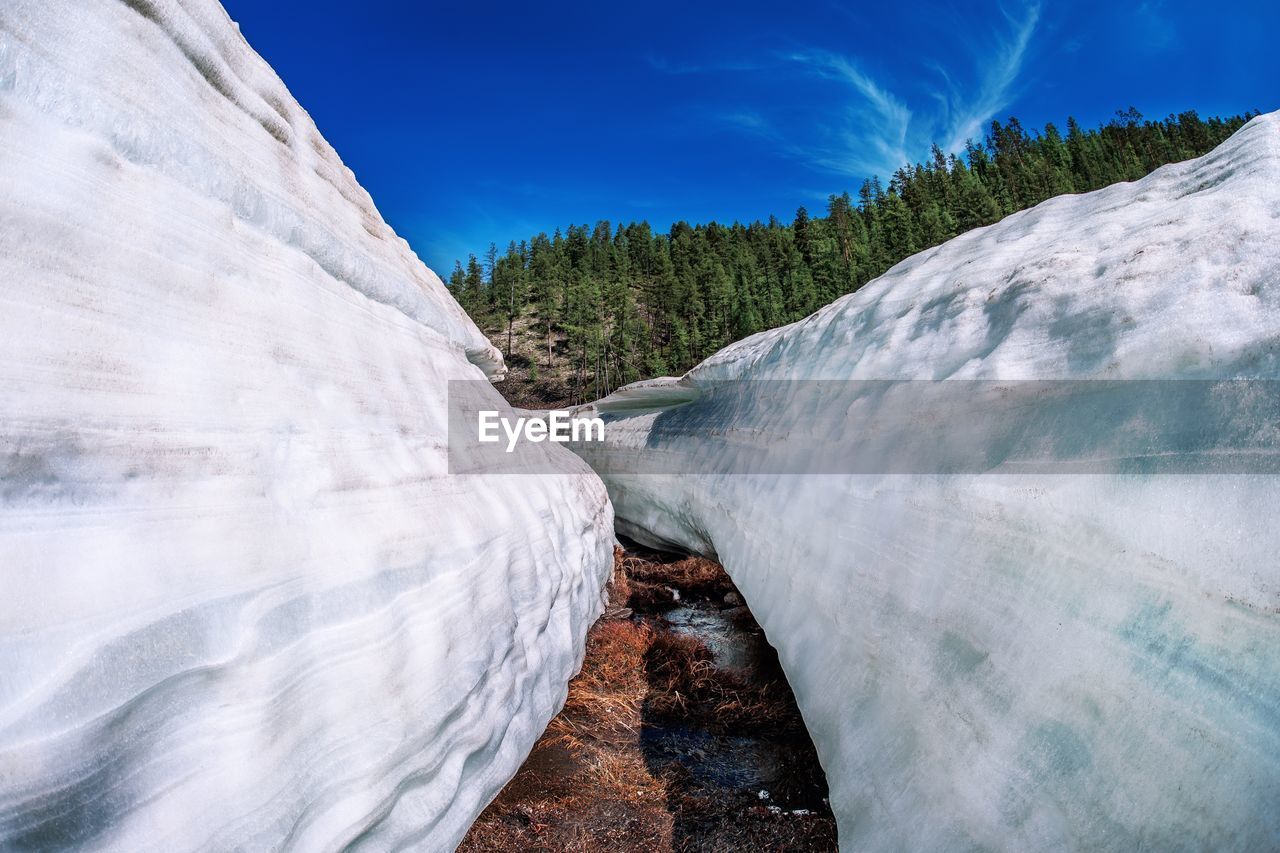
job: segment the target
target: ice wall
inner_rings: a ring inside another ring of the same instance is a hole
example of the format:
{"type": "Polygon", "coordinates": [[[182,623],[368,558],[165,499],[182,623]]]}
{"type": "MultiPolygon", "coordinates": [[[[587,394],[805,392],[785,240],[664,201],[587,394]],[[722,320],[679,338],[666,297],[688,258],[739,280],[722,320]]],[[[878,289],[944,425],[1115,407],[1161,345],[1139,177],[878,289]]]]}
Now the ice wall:
{"type": "Polygon", "coordinates": [[[566,473],[551,477],[448,476],[445,455],[446,380],[500,375],[501,359],[376,208],[285,87],[211,0],[8,0],[0,10],[0,849],[226,850],[449,849],[519,764],[564,697],[611,558],[612,513],[599,480],[572,454],[551,449],[566,473]]]}
{"type": "MultiPolygon", "coordinates": [[[[720,557],[778,650],[826,770],[843,847],[852,850],[1255,850],[1280,848],[1280,527],[1280,477],[1242,471],[1180,471],[1177,457],[1147,460],[1167,472],[1017,473],[996,456],[990,473],[846,469],[815,475],[827,459],[848,461],[850,448],[893,450],[895,442],[874,429],[879,385],[842,380],[1280,379],[1280,113],[1257,118],[1211,154],[1092,194],[1060,197],[907,259],[874,282],[797,323],[729,346],[681,379],[644,383],[598,405],[610,414],[606,445],[579,448],[607,482],[623,533],[720,557]],[[779,380],[767,395],[725,393],[741,380],[779,380]],[[760,473],[760,459],[796,464],[810,473],[795,477],[776,465],[760,473]]],[[[1057,447],[1082,439],[1103,464],[1117,436],[1083,406],[1062,405],[1040,438],[1057,447]]],[[[1192,409],[1180,423],[1153,425],[1212,445],[1221,426],[1192,409]]],[[[981,407],[905,428],[903,443],[919,428],[944,437],[983,417],[981,407]]],[[[1244,426],[1268,439],[1271,456],[1279,447],[1272,419],[1244,426]]]]}

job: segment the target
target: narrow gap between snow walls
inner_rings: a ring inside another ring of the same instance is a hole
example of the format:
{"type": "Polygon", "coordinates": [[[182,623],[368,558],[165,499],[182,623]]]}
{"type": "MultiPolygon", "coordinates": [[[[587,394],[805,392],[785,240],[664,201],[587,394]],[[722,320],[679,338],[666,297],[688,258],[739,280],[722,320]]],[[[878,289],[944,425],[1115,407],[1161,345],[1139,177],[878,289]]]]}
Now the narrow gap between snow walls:
{"type": "Polygon", "coordinates": [[[582,670],[570,685],[568,699],[516,775],[474,823],[459,851],[572,850],[654,851],[753,850],[824,851],[836,849],[836,827],[827,799],[827,782],[775,652],[721,565],[707,559],[654,552],[626,540],[615,554],[607,611],[590,631],[582,670]]]}

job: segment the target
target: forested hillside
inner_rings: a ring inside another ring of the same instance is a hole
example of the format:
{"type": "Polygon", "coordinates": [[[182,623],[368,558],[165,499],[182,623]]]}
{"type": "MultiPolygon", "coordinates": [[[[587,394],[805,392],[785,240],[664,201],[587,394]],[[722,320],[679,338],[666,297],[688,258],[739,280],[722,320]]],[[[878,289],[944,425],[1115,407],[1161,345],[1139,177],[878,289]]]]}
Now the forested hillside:
{"type": "Polygon", "coordinates": [[[1254,113],[1203,120],[1193,111],[1150,122],[1131,107],[1100,128],[1086,130],[1069,118],[1065,135],[1053,123],[1029,134],[1015,118],[993,124],[982,143],[970,143],[960,157],[934,147],[930,161],[897,170],[886,185],[877,178],[866,181],[856,194],[830,195],[823,216],[798,208],[793,222],[674,224],[668,233],[655,233],[648,223],[576,225],[509,244],[504,254],[491,244],[485,258],[457,264],[448,282],[462,305],[505,353],[512,372],[503,393],[520,404],[561,404],[596,398],[629,381],[684,371],[723,346],[755,332],[797,320],[839,296],[851,292],[911,254],[1060,194],[1093,190],[1115,182],[1135,180],[1162,165],[1202,155],[1239,129],[1254,113]]]}

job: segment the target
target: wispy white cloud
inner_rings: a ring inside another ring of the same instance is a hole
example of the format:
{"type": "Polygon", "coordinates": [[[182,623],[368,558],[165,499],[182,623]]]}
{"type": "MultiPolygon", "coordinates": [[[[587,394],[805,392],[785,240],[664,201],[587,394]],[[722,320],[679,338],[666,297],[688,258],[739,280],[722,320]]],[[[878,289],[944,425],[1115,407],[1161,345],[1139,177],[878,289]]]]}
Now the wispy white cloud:
{"type": "Polygon", "coordinates": [[[1021,71],[1029,45],[1040,17],[1040,7],[1038,3],[1026,7],[1020,20],[1004,11],[1004,15],[1011,28],[1011,35],[997,41],[991,62],[982,77],[977,92],[966,96],[958,93],[954,86],[949,85],[949,97],[945,99],[949,108],[948,150],[957,151],[968,139],[978,137],[987,123],[1011,102],[1014,85],[1021,71]]]}
{"type": "Polygon", "coordinates": [[[907,161],[907,137],[912,125],[913,113],[901,99],[879,84],[846,57],[823,51],[805,51],[788,54],[786,59],[801,64],[820,76],[847,84],[857,96],[846,106],[843,125],[834,132],[836,146],[815,150],[814,163],[831,171],[852,174],[864,174],[869,166],[874,167],[889,163],[901,164],[907,161]]]}
{"type": "Polygon", "coordinates": [[[967,140],[980,138],[987,124],[1012,102],[1040,20],[1041,6],[1037,0],[1012,11],[1002,10],[1001,24],[981,43],[964,44],[973,57],[974,67],[952,67],[926,56],[919,61],[936,74],[940,85],[926,91],[913,102],[868,72],[856,57],[822,49],[794,50],[776,55],[781,62],[801,68],[806,73],[841,84],[848,94],[833,120],[826,116],[807,127],[770,124],[767,117],[752,109],[721,115],[726,124],[773,140],[784,154],[802,159],[821,170],[857,177],[878,174],[884,177],[924,155],[935,140],[951,152],[960,152],[967,140]]]}
{"type": "Polygon", "coordinates": [[[719,119],[725,124],[756,133],[769,136],[773,135],[772,125],[758,112],[753,110],[736,110],[719,114],[719,119]]]}

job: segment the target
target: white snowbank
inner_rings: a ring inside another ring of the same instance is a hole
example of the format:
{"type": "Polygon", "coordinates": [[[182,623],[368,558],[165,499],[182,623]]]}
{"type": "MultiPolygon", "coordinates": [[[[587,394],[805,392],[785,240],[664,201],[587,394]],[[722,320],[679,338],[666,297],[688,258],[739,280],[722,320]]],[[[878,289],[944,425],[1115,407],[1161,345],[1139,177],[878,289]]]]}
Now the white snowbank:
{"type": "MultiPolygon", "coordinates": [[[[850,850],[1273,849],[1280,847],[1280,672],[1280,479],[1255,474],[1149,475],[735,474],[784,447],[797,458],[863,439],[866,383],[812,385],[779,383],[765,406],[745,395],[726,407],[711,390],[721,380],[1068,379],[1280,378],[1280,113],[1256,119],[1211,154],[1089,195],[1060,197],[906,260],[872,283],[798,323],[731,345],[680,380],[653,384],[605,402],[607,443],[580,449],[607,481],[623,533],[720,556],[779,653],[827,773],[843,846],[850,850]],[[677,474],[686,459],[708,474],[677,474]],[[654,412],[666,397],[686,406],[654,412]]],[[[1094,432],[1101,448],[1111,440],[1104,427],[1069,413],[1048,438],[1068,439],[1094,432]]]]}
{"type": "Polygon", "coordinates": [[[612,558],[612,513],[598,479],[572,454],[554,448],[567,474],[543,478],[446,474],[446,380],[500,375],[501,358],[379,213],[311,121],[216,3],[206,0],[15,0],[0,17],[0,849],[216,850],[449,849],[519,764],[563,699],[612,558]]]}

